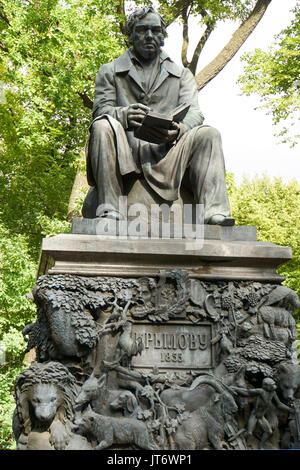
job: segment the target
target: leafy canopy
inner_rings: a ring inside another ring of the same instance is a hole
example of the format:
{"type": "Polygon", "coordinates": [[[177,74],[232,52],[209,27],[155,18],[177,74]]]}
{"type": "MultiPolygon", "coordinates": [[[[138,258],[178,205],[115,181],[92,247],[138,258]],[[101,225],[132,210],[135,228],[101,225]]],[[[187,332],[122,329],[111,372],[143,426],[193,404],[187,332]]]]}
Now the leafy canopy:
{"type": "Polygon", "coordinates": [[[68,231],[69,225],[66,220],[67,209],[80,151],[84,145],[90,120],[95,76],[100,65],[112,60],[124,50],[123,37],[119,31],[118,17],[112,15],[114,5],[107,1],[85,0],[0,0],[0,121],[0,328],[0,448],[14,448],[11,422],[14,405],[12,394],[15,377],[24,367],[24,355],[25,345],[21,330],[35,318],[35,308],[25,295],[30,292],[35,282],[38,259],[42,237],[68,231]]]}
{"type": "Polygon", "coordinates": [[[245,54],[242,59],[247,63],[244,71],[244,75],[239,78],[243,93],[248,96],[253,93],[260,96],[262,104],[262,108],[267,110],[268,114],[272,114],[273,124],[285,123],[284,127],[278,134],[284,142],[288,141],[295,144],[300,135],[299,133],[300,107],[300,6],[298,5],[293,11],[294,17],[289,27],[285,29],[277,36],[276,41],[271,48],[267,52],[257,48],[253,53],[245,54]]]}
{"type": "Polygon", "coordinates": [[[64,219],[76,169],[76,164],[80,150],[84,146],[91,117],[90,107],[93,99],[94,78],[100,65],[111,60],[123,51],[123,44],[117,21],[110,13],[111,9],[107,1],[77,0],[65,2],[58,0],[40,0],[30,1],[10,0],[1,2],[0,11],[0,46],[2,53],[0,60],[0,79],[3,89],[0,106],[1,118],[0,143],[0,181],[1,219],[10,231],[27,235],[38,251],[43,231],[43,217],[64,219]]]}
{"type": "MultiPolygon", "coordinates": [[[[227,0],[220,2],[213,0],[197,0],[193,2],[189,1],[184,2],[180,2],[165,0],[159,0],[159,10],[166,20],[167,24],[169,24],[181,13],[184,8],[189,7],[192,15],[200,15],[200,20],[205,23],[210,22],[216,23],[217,21],[232,20],[245,20],[251,12],[256,2],[255,0],[227,0]]],[[[145,3],[141,1],[140,3],[145,3]]]]}
{"type": "Polygon", "coordinates": [[[270,179],[266,176],[258,177],[251,179],[245,178],[240,185],[236,185],[232,174],[229,174],[229,189],[231,209],[236,219],[236,224],[239,225],[257,226],[258,240],[262,241],[271,242],[279,245],[292,247],[293,251],[293,259],[279,268],[278,272],[283,276],[287,278],[283,284],[296,291],[300,297],[300,274],[299,270],[300,256],[300,221],[299,217],[300,197],[300,184],[295,180],[285,183],[279,178],[270,179]]]}

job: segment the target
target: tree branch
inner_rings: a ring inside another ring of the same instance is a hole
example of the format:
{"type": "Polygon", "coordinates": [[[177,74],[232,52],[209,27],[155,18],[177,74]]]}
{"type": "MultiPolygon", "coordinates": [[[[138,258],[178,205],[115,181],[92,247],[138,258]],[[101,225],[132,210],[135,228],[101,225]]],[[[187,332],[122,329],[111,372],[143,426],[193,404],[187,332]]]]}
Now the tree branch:
{"type": "Polygon", "coordinates": [[[195,74],[199,58],[204,46],[206,43],[210,35],[214,29],[215,23],[208,23],[206,28],[195,49],[193,55],[192,59],[188,66],[192,73],[195,74]]]}
{"type": "Polygon", "coordinates": [[[238,51],[255,28],[262,18],[272,0],[257,0],[256,4],[250,15],[240,26],[235,32],[230,40],[218,55],[203,69],[195,76],[198,90],[202,89],[209,82],[222,70],[238,51]]]}
{"type": "Polygon", "coordinates": [[[118,0],[116,7],[116,11],[119,17],[119,23],[122,34],[126,35],[126,27],[125,8],[125,0],[118,0]]]}
{"type": "Polygon", "coordinates": [[[181,17],[182,15],[183,23],[183,30],[182,34],[183,36],[183,40],[181,52],[181,56],[182,64],[186,67],[190,66],[187,58],[187,54],[189,43],[189,37],[188,22],[188,18],[189,14],[188,11],[188,7],[185,7],[183,11],[181,17]]]}
{"type": "Polygon", "coordinates": [[[172,20],[168,22],[166,22],[166,26],[168,26],[171,24],[182,15],[182,12],[189,7],[190,4],[191,6],[191,0],[179,0],[177,4],[172,7],[172,20]]]}
{"type": "Polygon", "coordinates": [[[0,43],[0,49],[7,53],[9,52],[9,49],[7,47],[0,43]]]}
{"type": "Polygon", "coordinates": [[[93,102],[86,93],[87,92],[77,92],[78,95],[81,99],[85,107],[89,108],[87,109],[92,109],[93,107],[93,102]]]}
{"type": "Polygon", "coordinates": [[[10,25],[10,21],[6,15],[3,10],[4,10],[4,8],[1,2],[0,4],[0,18],[1,18],[9,25],[10,25]]]}

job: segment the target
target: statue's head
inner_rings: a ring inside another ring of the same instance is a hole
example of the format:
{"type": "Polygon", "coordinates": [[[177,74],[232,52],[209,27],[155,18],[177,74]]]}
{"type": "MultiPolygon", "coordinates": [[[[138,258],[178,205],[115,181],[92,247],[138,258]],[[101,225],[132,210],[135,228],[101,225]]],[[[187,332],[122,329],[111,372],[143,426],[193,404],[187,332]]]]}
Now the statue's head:
{"type": "Polygon", "coordinates": [[[276,390],[276,386],[275,382],[272,378],[266,377],[262,382],[262,388],[267,391],[272,391],[276,390]]]}
{"type": "Polygon", "coordinates": [[[132,45],[137,56],[144,60],[151,60],[157,56],[161,48],[164,44],[164,38],[166,35],[166,27],[160,14],[151,6],[146,6],[137,9],[132,13],[130,14],[127,20],[126,29],[130,44],[132,45]]]}

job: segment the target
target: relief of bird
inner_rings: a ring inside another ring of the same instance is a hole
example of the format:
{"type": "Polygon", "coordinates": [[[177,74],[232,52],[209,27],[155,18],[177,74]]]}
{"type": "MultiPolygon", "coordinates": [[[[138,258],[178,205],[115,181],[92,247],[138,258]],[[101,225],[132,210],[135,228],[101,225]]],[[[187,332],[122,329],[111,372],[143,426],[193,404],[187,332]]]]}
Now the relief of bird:
{"type": "Polygon", "coordinates": [[[121,315],[122,317],[122,332],[119,339],[118,343],[118,347],[120,355],[120,359],[122,363],[126,362],[128,365],[132,357],[136,355],[141,354],[144,349],[144,345],[141,337],[135,338],[132,335],[132,320],[127,318],[127,312],[131,302],[129,301],[126,305],[121,315]]]}

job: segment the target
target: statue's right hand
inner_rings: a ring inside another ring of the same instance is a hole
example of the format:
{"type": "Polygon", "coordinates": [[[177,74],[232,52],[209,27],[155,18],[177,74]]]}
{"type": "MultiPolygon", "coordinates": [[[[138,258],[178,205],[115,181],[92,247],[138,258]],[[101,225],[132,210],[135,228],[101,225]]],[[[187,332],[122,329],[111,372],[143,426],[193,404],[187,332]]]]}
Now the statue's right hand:
{"type": "Polygon", "coordinates": [[[150,108],[143,104],[139,103],[134,103],[136,104],[129,105],[127,112],[127,120],[129,128],[133,128],[140,127],[143,120],[146,115],[150,110],[150,108]]]}

